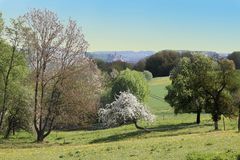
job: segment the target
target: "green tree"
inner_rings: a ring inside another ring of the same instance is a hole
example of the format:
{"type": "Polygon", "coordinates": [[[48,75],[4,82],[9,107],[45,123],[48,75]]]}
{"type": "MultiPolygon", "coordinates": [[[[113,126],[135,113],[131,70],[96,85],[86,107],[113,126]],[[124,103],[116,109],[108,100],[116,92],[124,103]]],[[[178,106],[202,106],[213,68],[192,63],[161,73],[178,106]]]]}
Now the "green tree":
{"type": "Polygon", "coordinates": [[[230,89],[233,84],[232,80],[232,76],[234,72],[234,65],[233,61],[227,60],[219,60],[212,64],[214,65],[209,69],[205,75],[205,76],[200,79],[201,86],[209,97],[207,100],[206,108],[205,109],[206,111],[211,113],[214,124],[215,130],[218,130],[218,122],[221,118],[221,115],[228,116],[232,116],[234,111],[233,105],[233,101],[232,97],[230,93],[230,89]]]}
{"type": "Polygon", "coordinates": [[[5,41],[1,39],[0,48],[0,69],[1,87],[2,85],[1,92],[1,98],[0,103],[1,101],[0,110],[0,127],[2,127],[3,122],[5,114],[8,109],[9,93],[11,83],[13,83],[17,80],[18,76],[21,76],[22,68],[26,67],[25,55],[21,52],[19,51],[20,49],[19,31],[18,33],[17,30],[20,26],[20,21],[16,20],[12,20],[10,26],[5,28],[4,32],[5,32],[6,37],[7,37],[5,41]]]}
{"type": "Polygon", "coordinates": [[[151,80],[153,77],[152,73],[146,70],[145,70],[142,72],[144,76],[147,81],[151,80]]]}
{"type": "Polygon", "coordinates": [[[238,70],[236,70],[233,75],[232,78],[233,84],[231,88],[231,94],[233,98],[233,104],[235,107],[237,114],[238,120],[238,124],[237,129],[238,127],[238,132],[240,132],[240,71],[238,70]]]}
{"type": "Polygon", "coordinates": [[[31,106],[32,102],[31,98],[32,90],[28,86],[22,82],[18,82],[14,84],[13,83],[10,90],[10,94],[9,98],[10,100],[8,109],[6,113],[5,124],[5,129],[4,127],[5,133],[4,137],[7,138],[10,136],[11,130],[12,132],[12,134],[15,135],[15,132],[19,130],[31,131],[31,106]]]}
{"type": "Polygon", "coordinates": [[[117,70],[119,72],[128,68],[131,69],[133,68],[133,65],[129,63],[121,61],[107,62],[104,61],[99,59],[96,59],[95,61],[97,65],[100,70],[105,72],[110,73],[114,70],[117,70]]]}
{"type": "Polygon", "coordinates": [[[133,69],[139,71],[143,72],[145,70],[146,64],[146,59],[143,59],[141,60],[134,65],[133,69]]]}
{"type": "MultiPolygon", "coordinates": [[[[232,61],[228,60],[214,60],[205,56],[197,54],[190,58],[183,58],[180,62],[178,66],[171,72],[172,85],[167,87],[168,91],[168,95],[166,96],[166,100],[173,106],[176,112],[193,112],[197,111],[199,116],[200,111],[204,108],[205,112],[211,113],[214,122],[215,130],[219,129],[218,128],[218,122],[222,115],[230,117],[234,114],[233,99],[230,90],[233,84],[232,80],[232,76],[234,69],[234,65],[232,61]]],[[[197,123],[198,121],[198,115],[197,117],[197,123]]]]}
{"type": "Polygon", "coordinates": [[[184,57],[186,58],[181,59],[177,66],[173,69],[170,75],[170,80],[171,78],[172,84],[168,86],[167,87],[168,93],[165,98],[165,99],[173,108],[174,106],[174,111],[176,114],[181,113],[197,113],[196,123],[199,124],[200,122],[200,115],[203,109],[205,104],[206,94],[202,87],[200,85],[200,81],[205,75],[209,68],[211,68],[211,63],[212,63],[211,59],[203,55],[199,54],[195,54],[189,58],[184,57]]]}
{"type": "Polygon", "coordinates": [[[120,72],[120,73],[113,83],[111,93],[111,99],[114,100],[117,95],[120,95],[120,92],[129,91],[139,99],[137,100],[144,101],[148,94],[149,90],[147,82],[141,72],[133,71],[129,69],[127,69],[125,70],[120,72]]]}
{"type": "Polygon", "coordinates": [[[11,131],[12,130],[14,134],[16,129],[22,129],[29,130],[26,128],[30,128],[29,122],[30,120],[30,102],[29,100],[31,95],[24,91],[31,91],[30,84],[26,85],[25,82],[26,79],[29,74],[28,67],[25,54],[17,50],[13,51],[13,46],[8,45],[6,42],[2,42],[0,46],[2,54],[0,54],[0,91],[1,95],[0,100],[1,105],[0,108],[1,123],[2,129],[5,133],[5,138],[8,138],[11,131]]]}
{"type": "Polygon", "coordinates": [[[227,58],[230,60],[234,61],[236,69],[240,69],[240,52],[234,52],[230,54],[229,54],[227,58]]]}
{"type": "Polygon", "coordinates": [[[127,68],[132,69],[133,68],[132,64],[126,62],[120,61],[113,61],[115,62],[111,62],[110,65],[112,70],[115,69],[120,72],[121,71],[127,69],[127,68]]]}
{"type": "Polygon", "coordinates": [[[146,60],[146,64],[145,69],[146,70],[150,71],[153,75],[154,77],[165,76],[169,76],[171,70],[176,66],[179,61],[180,57],[180,55],[178,52],[174,51],[165,50],[157,53],[151,56],[146,60]]]}

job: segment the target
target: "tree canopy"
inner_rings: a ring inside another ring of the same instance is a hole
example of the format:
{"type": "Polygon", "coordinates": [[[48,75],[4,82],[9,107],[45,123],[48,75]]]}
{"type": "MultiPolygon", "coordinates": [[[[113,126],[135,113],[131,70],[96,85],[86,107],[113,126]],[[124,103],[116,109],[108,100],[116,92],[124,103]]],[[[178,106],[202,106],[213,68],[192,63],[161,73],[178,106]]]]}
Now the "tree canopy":
{"type": "Polygon", "coordinates": [[[154,77],[167,76],[169,76],[170,72],[178,62],[180,58],[180,57],[179,53],[175,51],[170,51],[166,50],[157,53],[151,56],[146,60],[146,64],[145,69],[149,71],[153,74],[154,77]]]}
{"type": "Polygon", "coordinates": [[[17,33],[21,34],[21,41],[24,42],[24,50],[28,52],[28,57],[31,68],[33,84],[34,84],[34,99],[33,120],[34,128],[37,134],[37,141],[40,142],[51,133],[52,130],[57,118],[62,114],[61,110],[63,106],[61,102],[62,93],[60,89],[63,86],[65,78],[71,75],[69,71],[73,68],[77,68],[86,58],[85,55],[88,45],[81,30],[75,21],[69,19],[68,23],[63,23],[53,11],[34,9],[19,18],[22,22],[19,28],[17,28],[17,33]]]}
{"type": "Polygon", "coordinates": [[[230,60],[232,60],[235,64],[236,69],[240,69],[240,52],[234,52],[230,54],[229,54],[227,58],[230,60]]]}
{"type": "Polygon", "coordinates": [[[124,91],[128,91],[137,97],[141,102],[145,100],[147,97],[149,90],[147,82],[145,78],[141,72],[134,71],[129,69],[127,69],[125,70],[120,72],[120,73],[117,78],[113,81],[111,93],[110,92],[112,100],[114,100],[117,95],[121,95],[119,94],[124,91]]]}
{"type": "Polygon", "coordinates": [[[233,103],[233,99],[230,93],[230,89],[233,84],[232,79],[232,75],[234,71],[234,65],[232,61],[228,60],[215,60],[206,56],[197,54],[192,56],[191,58],[183,58],[177,66],[171,73],[172,85],[167,87],[168,93],[166,99],[174,108],[176,113],[183,112],[200,112],[204,108],[205,112],[211,113],[215,125],[215,129],[218,130],[218,122],[222,115],[230,117],[234,111],[233,103]]]}
{"type": "Polygon", "coordinates": [[[200,114],[205,104],[206,95],[204,89],[200,86],[202,77],[204,77],[207,72],[211,67],[212,62],[211,59],[203,55],[199,54],[194,54],[191,58],[187,58],[187,57],[181,59],[177,66],[171,71],[170,78],[172,80],[172,84],[169,86],[167,86],[168,93],[166,97],[165,98],[169,104],[173,107],[174,107],[175,114],[184,112],[185,113],[197,113],[197,117],[196,122],[200,124],[200,114]]]}

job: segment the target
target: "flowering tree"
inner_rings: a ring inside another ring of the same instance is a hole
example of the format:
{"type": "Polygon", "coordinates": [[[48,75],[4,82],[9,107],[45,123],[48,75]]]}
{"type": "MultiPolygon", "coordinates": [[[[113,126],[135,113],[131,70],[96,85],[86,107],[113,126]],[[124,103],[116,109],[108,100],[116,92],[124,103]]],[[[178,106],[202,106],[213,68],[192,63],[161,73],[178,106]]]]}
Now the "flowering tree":
{"type": "Polygon", "coordinates": [[[113,127],[122,125],[128,123],[134,123],[137,129],[146,129],[137,125],[137,121],[141,119],[151,122],[154,120],[154,115],[152,115],[148,109],[142,104],[141,104],[135,96],[129,92],[121,92],[119,96],[117,97],[115,101],[110,104],[107,104],[105,108],[101,108],[99,111],[99,120],[107,127],[113,127]]]}

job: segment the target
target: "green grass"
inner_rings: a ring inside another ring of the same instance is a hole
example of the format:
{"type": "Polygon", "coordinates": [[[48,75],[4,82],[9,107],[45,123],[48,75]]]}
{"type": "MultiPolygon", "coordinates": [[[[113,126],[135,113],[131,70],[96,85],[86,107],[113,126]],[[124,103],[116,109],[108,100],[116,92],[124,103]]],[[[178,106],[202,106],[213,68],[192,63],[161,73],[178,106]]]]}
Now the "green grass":
{"type": "MultiPolygon", "coordinates": [[[[213,131],[213,126],[210,115],[206,114],[202,114],[202,123],[199,125],[194,124],[196,116],[195,114],[184,114],[174,115],[172,109],[163,99],[166,93],[165,86],[171,83],[167,77],[164,78],[155,78],[149,82],[151,94],[159,97],[157,98],[153,98],[149,97],[147,104],[152,112],[157,116],[156,120],[153,124],[149,124],[142,122],[141,124],[155,129],[149,133],[137,130],[133,125],[128,125],[116,128],[108,129],[104,130],[90,131],[54,132],[46,139],[44,143],[40,144],[33,143],[34,139],[34,135],[23,132],[18,133],[16,136],[12,137],[8,140],[0,140],[0,159],[13,160],[28,160],[49,159],[53,160],[68,159],[72,160],[85,159],[95,160],[110,159],[122,160],[123,159],[142,159],[146,160],[157,159],[163,159],[180,160],[186,159],[190,160],[211,159],[236,159],[240,152],[240,136],[236,131],[236,120],[232,120],[226,119],[226,131],[213,131]]],[[[222,120],[218,123],[222,129],[222,120]]]]}

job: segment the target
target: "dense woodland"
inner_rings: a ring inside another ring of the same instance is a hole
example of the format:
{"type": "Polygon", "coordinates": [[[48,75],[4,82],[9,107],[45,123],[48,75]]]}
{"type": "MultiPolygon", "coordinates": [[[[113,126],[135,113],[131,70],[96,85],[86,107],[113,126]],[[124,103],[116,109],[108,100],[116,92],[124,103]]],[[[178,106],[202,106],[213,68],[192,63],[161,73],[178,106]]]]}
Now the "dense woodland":
{"type": "Polygon", "coordinates": [[[171,80],[171,85],[167,86],[167,93],[165,100],[173,107],[176,114],[187,113],[196,113],[196,123],[201,124],[201,113],[211,113],[215,131],[219,129],[218,122],[223,117],[234,119],[238,118],[238,130],[240,130],[240,74],[238,70],[240,66],[240,52],[234,52],[225,59],[220,59],[209,57],[200,53],[188,52],[181,53],[169,50],[161,51],[134,64],[118,61],[109,63],[99,60],[90,59],[85,55],[89,45],[76,21],[69,19],[67,24],[60,21],[57,15],[51,11],[35,9],[13,20],[7,25],[0,14],[0,134],[6,139],[20,131],[36,133],[36,142],[41,142],[54,130],[70,130],[92,128],[93,124],[98,129],[120,126],[126,124],[135,124],[136,128],[149,132],[152,130],[138,125],[138,120],[154,121],[155,117],[144,104],[149,94],[149,87],[147,82],[154,77],[169,76],[171,80]]]}

